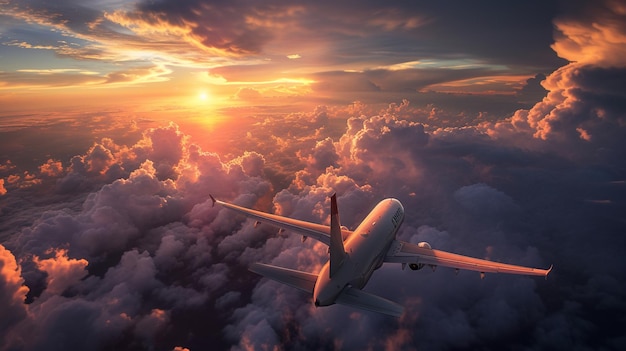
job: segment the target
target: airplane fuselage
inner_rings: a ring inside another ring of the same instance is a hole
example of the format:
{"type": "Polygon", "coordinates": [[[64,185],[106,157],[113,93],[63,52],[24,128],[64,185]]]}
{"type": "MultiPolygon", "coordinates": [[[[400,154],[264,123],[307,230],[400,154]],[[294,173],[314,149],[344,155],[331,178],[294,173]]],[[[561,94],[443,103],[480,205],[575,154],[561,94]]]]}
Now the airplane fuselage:
{"type": "Polygon", "coordinates": [[[316,306],[325,306],[334,304],[338,296],[348,285],[360,289],[364,287],[369,280],[373,272],[382,265],[385,256],[395,238],[396,233],[404,218],[404,209],[401,203],[395,199],[385,199],[376,206],[346,240],[344,244],[346,256],[338,271],[331,278],[330,269],[330,260],[322,267],[313,291],[313,299],[316,306]]]}

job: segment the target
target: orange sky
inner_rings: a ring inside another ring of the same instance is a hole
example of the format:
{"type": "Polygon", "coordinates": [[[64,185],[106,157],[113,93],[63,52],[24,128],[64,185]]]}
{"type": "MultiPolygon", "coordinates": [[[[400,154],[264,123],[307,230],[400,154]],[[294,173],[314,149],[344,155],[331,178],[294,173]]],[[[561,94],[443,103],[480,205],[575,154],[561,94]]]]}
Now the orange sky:
{"type": "MultiPolygon", "coordinates": [[[[318,105],[346,105],[356,101],[371,103],[399,102],[405,99],[428,102],[425,94],[517,95],[536,74],[547,74],[563,63],[551,49],[554,4],[522,6],[518,8],[479,5],[450,7],[434,4],[360,4],[356,8],[350,4],[271,2],[249,4],[245,1],[213,6],[201,1],[177,2],[115,1],[75,5],[73,0],[56,1],[53,5],[42,2],[9,0],[0,11],[0,58],[0,114],[7,116],[73,108],[95,110],[102,108],[122,108],[131,111],[189,111],[190,115],[209,113],[217,115],[235,107],[270,108],[287,104],[309,110],[318,105]],[[520,14],[534,15],[535,21],[530,24],[519,19],[520,14]],[[478,21],[470,20],[472,16],[481,16],[478,21]]],[[[518,99],[510,98],[512,112],[518,99]]]]}

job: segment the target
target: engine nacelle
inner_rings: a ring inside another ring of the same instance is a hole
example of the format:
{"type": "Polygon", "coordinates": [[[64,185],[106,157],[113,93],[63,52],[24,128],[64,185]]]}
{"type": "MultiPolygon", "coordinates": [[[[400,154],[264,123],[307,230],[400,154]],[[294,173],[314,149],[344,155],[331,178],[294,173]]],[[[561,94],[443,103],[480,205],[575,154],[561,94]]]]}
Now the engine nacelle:
{"type": "Polygon", "coordinates": [[[423,241],[425,242],[420,242],[416,245],[421,248],[432,249],[431,245],[427,242],[423,241]]]}
{"type": "Polygon", "coordinates": [[[418,270],[422,269],[425,265],[426,264],[420,263],[409,263],[409,265],[408,265],[411,270],[418,270]]]}

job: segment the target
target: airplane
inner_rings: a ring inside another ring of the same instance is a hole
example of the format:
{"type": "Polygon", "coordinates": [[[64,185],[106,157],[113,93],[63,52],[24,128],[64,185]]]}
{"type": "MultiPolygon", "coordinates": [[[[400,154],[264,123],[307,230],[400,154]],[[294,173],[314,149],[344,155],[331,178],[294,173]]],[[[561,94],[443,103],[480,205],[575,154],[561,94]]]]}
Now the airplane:
{"type": "Polygon", "coordinates": [[[504,273],[547,277],[552,269],[540,269],[495,262],[434,249],[426,242],[414,244],[395,239],[396,234],[404,219],[404,209],[399,200],[392,198],[385,199],[378,203],[353,232],[340,225],[336,194],[332,194],[331,199],[330,226],[312,223],[254,210],[218,200],[209,194],[214,207],[216,203],[256,220],[255,227],[262,222],[278,227],[280,231],[288,230],[303,235],[302,240],[311,237],[329,246],[329,261],[325,263],[318,274],[305,272],[256,262],[249,267],[250,271],[306,292],[312,294],[314,305],[318,307],[340,304],[397,317],[404,313],[404,307],[394,302],[362,290],[368,282],[374,271],[381,267],[383,263],[400,263],[403,270],[408,265],[411,270],[418,270],[428,265],[434,270],[437,266],[455,267],[457,274],[460,269],[479,271],[482,279],[486,273],[504,273]]]}

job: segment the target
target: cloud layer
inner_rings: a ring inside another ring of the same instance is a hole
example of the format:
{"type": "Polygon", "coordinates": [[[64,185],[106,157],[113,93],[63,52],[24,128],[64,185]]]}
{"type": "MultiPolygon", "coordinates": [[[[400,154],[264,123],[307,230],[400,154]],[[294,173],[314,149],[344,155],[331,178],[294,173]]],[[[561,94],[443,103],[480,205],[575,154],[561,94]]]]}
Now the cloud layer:
{"type": "MultiPolygon", "coordinates": [[[[356,105],[344,110],[319,109],[287,118],[271,118],[249,126],[249,140],[243,140],[240,152],[225,159],[198,146],[174,124],[146,130],[140,140],[129,147],[104,138],[81,154],[64,161],[48,160],[35,171],[16,178],[6,177],[4,202],[25,194],[55,194],[73,200],[73,195],[88,194],[76,205],[34,212],[19,232],[3,232],[1,292],[4,300],[3,348],[60,349],[76,344],[85,349],[120,348],[202,348],[207,345],[238,349],[257,348],[453,348],[510,346],[532,348],[580,346],[617,348],[624,343],[618,327],[625,289],[620,279],[626,265],[620,255],[624,190],[620,161],[623,138],[608,138],[598,142],[580,137],[552,137],[580,128],[581,119],[563,119],[557,130],[543,128],[542,118],[577,115],[579,105],[620,112],[609,100],[597,100],[581,94],[572,105],[562,91],[597,89],[592,78],[603,68],[572,64],[548,77],[544,86],[551,89],[547,97],[530,110],[517,113],[540,116],[521,127],[517,118],[465,128],[437,127],[437,110],[425,116],[405,102],[372,115],[354,114],[356,105]],[[248,264],[261,261],[316,273],[328,257],[324,245],[264,227],[254,229],[252,223],[211,205],[207,193],[223,199],[293,217],[323,223],[328,221],[328,195],[337,191],[343,224],[353,228],[380,198],[392,196],[402,200],[408,213],[399,237],[412,242],[427,241],[437,248],[500,261],[543,267],[554,264],[556,269],[546,282],[532,278],[490,275],[483,281],[474,273],[445,270],[402,271],[400,267],[384,266],[373,277],[366,289],[406,305],[407,313],[399,320],[338,306],[316,310],[305,294],[246,272],[248,264]],[[338,114],[353,112],[341,129],[331,128],[338,114]],[[285,135],[275,143],[256,143],[270,130],[272,135],[285,135]],[[589,81],[562,73],[572,69],[590,76],[589,81]],[[607,163],[596,161],[599,144],[607,163]],[[423,118],[430,119],[430,126],[415,122],[423,118]],[[593,238],[594,251],[589,253],[588,239],[593,238]],[[284,168],[269,167],[268,158],[284,168]],[[244,151],[255,144],[255,151],[244,151]]],[[[594,126],[624,136],[624,129],[612,117],[596,120],[594,126]]],[[[5,173],[17,173],[7,161],[5,173]]]]}
{"type": "MultiPolygon", "coordinates": [[[[625,179],[625,68],[607,54],[623,51],[622,8],[609,1],[605,8],[615,20],[594,27],[596,16],[584,17],[575,11],[557,21],[556,53],[573,61],[550,74],[540,84],[549,91],[541,101],[506,118],[469,117],[464,124],[438,108],[412,107],[407,100],[381,110],[359,102],[345,107],[320,107],[310,111],[246,119],[244,131],[220,154],[201,148],[175,123],[148,129],[132,142],[119,142],[119,131],[76,154],[44,158],[31,168],[4,155],[0,167],[0,213],[2,217],[0,255],[0,348],[9,350],[102,349],[320,349],[453,349],[466,348],[573,349],[623,349],[626,345],[622,329],[626,297],[624,248],[625,179]],[[207,194],[246,206],[321,223],[328,222],[329,195],[337,191],[342,224],[353,228],[382,197],[397,197],[408,212],[398,237],[411,242],[427,241],[436,248],[499,261],[541,267],[556,266],[548,280],[490,274],[482,281],[476,273],[425,269],[415,272],[386,264],[375,273],[365,290],[404,304],[408,311],[398,320],[341,306],[316,309],[306,294],[246,272],[250,262],[265,262],[316,273],[328,257],[325,245],[252,223],[212,204],[207,194]],[[590,55],[582,44],[588,35],[595,38],[597,54],[590,55]],[[586,36],[571,29],[586,28],[586,36]]],[[[147,3],[129,12],[153,13],[151,24],[186,25],[180,18],[194,16],[166,1],[153,6],[147,3]],[[180,17],[159,17],[156,6],[170,6],[180,17]]],[[[411,31],[423,23],[391,11],[370,25],[387,30],[411,31]]],[[[233,55],[256,49],[245,45],[245,30],[233,55]]],[[[81,29],[68,18],[58,25],[81,29]]]]}

